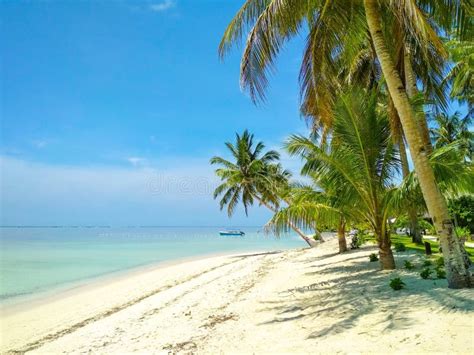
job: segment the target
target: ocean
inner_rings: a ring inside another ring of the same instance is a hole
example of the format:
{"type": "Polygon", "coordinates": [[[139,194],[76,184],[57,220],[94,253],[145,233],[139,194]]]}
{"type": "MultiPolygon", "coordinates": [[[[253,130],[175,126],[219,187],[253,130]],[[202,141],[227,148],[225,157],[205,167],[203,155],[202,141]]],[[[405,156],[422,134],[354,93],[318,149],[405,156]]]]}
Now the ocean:
{"type": "Polygon", "coordinates": [[[110,274],[125,272],[142,266],[194,257],[237,252],[282,250],[307,246],[300,238],[291,234],[285,235],[280,238],[263,233],[261,228],[247,227],[236,228],[245,231],[245,236],[220,236],[218,231],[225,228],[215,227],[135,227],[119,228],[97,227],[0,227],[0,302],[4,303],[87,283],[90,280],[110,274]]]}

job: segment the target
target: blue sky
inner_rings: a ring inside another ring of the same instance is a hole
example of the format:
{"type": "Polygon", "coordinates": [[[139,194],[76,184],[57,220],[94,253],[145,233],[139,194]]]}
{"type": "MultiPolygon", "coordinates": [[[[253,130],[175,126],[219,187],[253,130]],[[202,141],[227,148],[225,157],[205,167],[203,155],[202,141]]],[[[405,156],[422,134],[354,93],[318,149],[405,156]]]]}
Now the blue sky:
{"type": "MultiPolygon", "coordinates": [[[[241,0],[152,0],[147,1],[0,1],[0,54],[1,58],[0,115],[1,127],[0,160],[1,225],[79,225],[83,224],[138,225],[263,225],[271,215],[263,208],[253,208],[247,218],[241,208],[230,221],[211,196],[217,182],[208,159],[215,155],[226,155],[223,142],[233,139],[235,133],[248,129],[273,149],[278,149],[289,134],[308,132],[298,112],[298,73],[304,38],[299,37],[289,43],[279,57],[276,74],[272,77],[267,102],[257,108],[239,87],[239,63],[242,47],[235,48],[223,63],[217,57],[218,44],[225,27],[242,4],[241,0]]],[[[299,169],[299,161],[283,156],[283,165],[296,173],[299,169]]],[[[452,111],[459,108],[455,103],[452,111]]]]}
{"type": "MultiPolygon", "coordinates": [[[[290,43],[279,58],[278,71],[272,78],[267,103],[257,108],[239,87],[239,59],[242,48],[236,48],[222,64],[217,57],[217,46],[225,27],[240,6],[241,1],[156,0],[151,1],[57,2],[1,2],[1,135],[0,160],[2,171],[1,188],[2,200],[1,225],[19,224],[202,225],[261,225],[270,216],[263,208],[251,210],[247,219],[241,211],[230,221],[211,198],[211,191],[216,182],[208,162],[211,155],[225,155],[223,142],[232,139],[235,133],[247,128],[272,148],[279,147],[288,133],[305,132],[306,128],[298,113],[298,93],[297,78],[302,48],[301,37],[290,43]]],[[[297,171],[299,162],[285,158],[284,164],[297,171]]]]}

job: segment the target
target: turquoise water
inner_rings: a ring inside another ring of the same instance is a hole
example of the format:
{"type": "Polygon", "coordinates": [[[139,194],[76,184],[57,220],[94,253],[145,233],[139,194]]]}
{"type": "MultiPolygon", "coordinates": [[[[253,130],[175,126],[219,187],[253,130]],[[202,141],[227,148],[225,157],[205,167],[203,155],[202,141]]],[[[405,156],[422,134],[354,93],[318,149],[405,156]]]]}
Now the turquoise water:
{"type": "Polygon", "coordinates": [[[209,254],[246,251],[265,251],[304,247],[305,243],[296,236],[290,235],[278,239],[264,234],[256,228],[240,228],[247,234],[243,237],[229,237],[219,236],[218,231],[223,228],[197,227],[183,227],[177,228],[162,227],[158,228],[0,228],[1,257],[0,264],[0,302],[62,288],[68,285],[85,283],[91,279],[108,274],[132,269],[144,265],[209,254]]]}

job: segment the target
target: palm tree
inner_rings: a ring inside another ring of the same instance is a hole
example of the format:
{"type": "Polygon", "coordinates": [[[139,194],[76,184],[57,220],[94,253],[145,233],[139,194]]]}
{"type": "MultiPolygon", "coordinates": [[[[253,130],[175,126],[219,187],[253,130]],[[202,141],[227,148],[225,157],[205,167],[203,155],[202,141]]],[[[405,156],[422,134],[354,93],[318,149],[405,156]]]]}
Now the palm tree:
{"type": "MultiPolygon", "coordinates": [[[[278,210],[280,201],[277,192],[282,186],[287,184],[291,173],[282,169],[280,164],[277,163],[279,159],[279,153],[272,150],[263,153],[265,147],[263,143],[259,141],[255,146],[253,141],[254,135],[245,130],[242,135],[236,134],[236,138],[235,145],[229,142],[225,143],[236,162],[232,162],[221,157],[215,156],[210,160],[211,164],[220,166],[215,172],[222,182],[214,191],[214,198],[221,196],[220,205],[221,210],[227,206],[227,212],[230,218],[234,212],[237,205],[241,201],[244,207],[245,213],[248,214],[248,208],[256,201],[263,205],[275,213],[278,210]]],[[[309,246],[314,246],[309,238],[296,226],[291,227],[309,246]]]]}
{"type": "Polygon", "coordinates": [[[377,110],[377,91],[367,92],[353,89],[351,93],[342,94],[335,107],[334,123],[331,144],[319,146],[312,140],[301,136],[292,136],[287,145],[288,151],[294,155],[302,155],[305,161],[302,173],[312,175],[328,197],[325,206],[315,201],[304,206],[290,206],[286,211],[293,222],[306,224],[308,216],[322,213],[329,217],[329,212],[337,212],[343,220],[366,221],[371,225],[379,246],[380,261],[383,269],[394,269],[395,263],[391,249],[390,236],[387,221],[390,215],[394,176],[398,173],[399,165],[398,153],[391,138],[389,122],[386,113],[377,110]],[[300,207],[302,214],[295,213],[297,207],[300,207]]]}
{"type": "MultiPolygon", "coordinates": [[[[364,5],[369,31],[386,81],[387,87],[401,122],[409,147],[420,186],[429,211],[439,235],[445,261],[448,283],[451,288],[471,287],[471,274],[464,264],[462,247],[454,232],[454,227],[449,213],[447,204],[436,182],[434,171],[430,164],[428,155],[418,128],[416,116],[412,107],[405,89],[388,50],[382,26],[382,13],[377,0],[364,0],[364,5]]],[[[418,7],[412,2],[413,13],[418,15],[418,7]]]]}
{"type": "Polygon", "coordinates": [[[290,221],[294,224],[306,228],[311,227],[316,221],[327,226],[336,226],[338,239],[339,253],[343,253],[347,251],[347,244],[345,236],[345,227],[347,222],[350,217],[349,213],[352,206],[345,205],[338,209],[335,205],[335,197],[328,194],[328,189],[322,189],[323,184],[323,179],[312,174],[313,185],[302,185],[292,190],[293,197],[292,204],[278,211],[267,224],[266,228],[274,231],[277,235],[282,231],[287,231],[289,226],[288,223],[290,221]]]}
{"type": "Polygon", "coordinates": [[[434,116],[433,121],[435,122],[436,126],[431,129],[432,138],[435,147],[438,148],[448,145],[456,141],[459,143],[461,151],[465,157],[472,161],[474,150],[474,133],[470,130],[470,126],[472,123],[472,119],[469,115],[461,119],[459,112],[455,112],[452,116],[445,113],[440,113],[434,116]]]}
{"type": "Polygon", "coordinates": [[[251,28],[241,62],[241,85],[249,91],[252,99],[263,98],[268,82],[267,75],[274,67],[275,58],[285,42],[300,31],[304,23],[308,24],[309,32],[300,75],[303,101],[302,113],[309,112],[321,122],[330,121],[333,117],[332,112],[337,84],[333,79],[337,77],[338,65],[334,59],[342,48],[349,47],[348,53],[357,53],[361,42],[369,34],[372,47],[380,65],[394,107],[399,117],[410,151],[426,203],[440,236],[449,286],[454,288],[469,287],[471,282],[470,272],[463,266],[461,245],[455,237],[446,202],[437,185],[432,167],[429,162],[427,142],[419,128],[419,120],[412,107],[403,82],[387,45],[387,37],[392,34],[391,29],[381,24],[391,24],[395,16],[404,16],[400,24],[404,26],[403,37],[404,43],[414,42],[426,58],[431,48],[436,48],[440,41],[428,18],[429,14],[446,33],[454,26],[464,33],[471,33],[470,18],[465,12],[470,6],[462,6],[462,0],[445,2],[437,1],[423,1],[418,3],[413,0],[387,2],[382,10],[377,0],[352,1],[338,0],[301,1],[295,0],[265,1],[261,0],[247,0],[226,29],[219,49],[222,57],[232,45],[241,38],[246,28],[251,28]]]}
{"type": "Polygon", "coordinates": [[[447,45],[451,60],[454,64],[450,69],[444,80],[445,83],[450,85],[450,96],[462,103],[466,103],[468,106],[468,115],[474,115],[474,90],[472,89],[474,86],[474,43],[472,40],[468,41],[462,41],[455,39],[448,42],[447,45]]]}

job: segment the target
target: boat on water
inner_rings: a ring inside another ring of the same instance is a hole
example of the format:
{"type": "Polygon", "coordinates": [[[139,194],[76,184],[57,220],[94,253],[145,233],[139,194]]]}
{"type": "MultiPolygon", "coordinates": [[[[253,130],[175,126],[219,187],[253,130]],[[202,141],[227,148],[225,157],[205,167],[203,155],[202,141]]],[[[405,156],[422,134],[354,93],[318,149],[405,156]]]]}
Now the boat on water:
{"type": "Polygon", "coordinates": [[[242,231],[238,230],[224,230],[226,231],[221,231],[218,233],[222,236],[242,236],[246,234],[242,231]]]}

